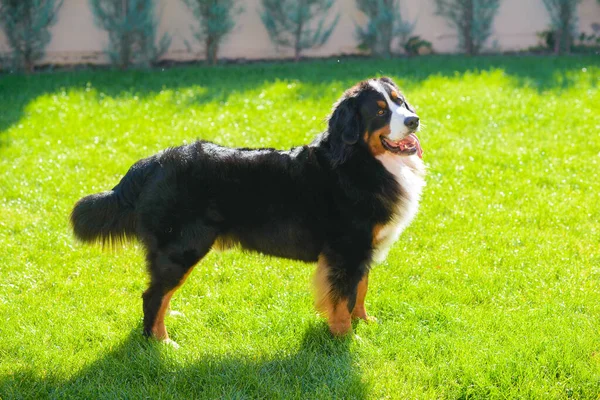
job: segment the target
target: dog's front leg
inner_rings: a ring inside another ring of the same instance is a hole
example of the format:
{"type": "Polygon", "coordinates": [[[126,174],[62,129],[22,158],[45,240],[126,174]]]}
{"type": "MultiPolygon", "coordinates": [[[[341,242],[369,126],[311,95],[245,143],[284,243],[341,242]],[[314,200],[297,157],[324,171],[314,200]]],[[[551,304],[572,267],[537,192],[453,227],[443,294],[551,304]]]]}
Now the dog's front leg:
{"type": "Polygon", "coordinates": [[[315,290],[315,301],[317,310],[326,316],[331,333],[336,336],[344,335],[351,331],[352,327],[351,323],[354,309],[358,313],[357,317],[367,316],[364,310],[364,297],[366,293],[366,287],[359,287],[368,273],[365,262],[351,263],[342,258],[329,255],[321,254],[318,261],[314,282],[315,290]]]}

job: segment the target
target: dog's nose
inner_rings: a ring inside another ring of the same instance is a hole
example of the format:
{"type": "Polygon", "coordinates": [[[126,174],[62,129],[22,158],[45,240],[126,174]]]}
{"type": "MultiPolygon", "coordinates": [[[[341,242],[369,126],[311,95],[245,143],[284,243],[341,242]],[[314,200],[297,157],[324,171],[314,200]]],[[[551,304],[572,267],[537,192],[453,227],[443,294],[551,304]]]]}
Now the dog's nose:
{"type": "Polygon", "coordinates": [[[406,118],[405,117],[404,123],[409,129],[414,130],[418,128],[419,124],[419,117],[415,116],[411,116],[406,118]]]}

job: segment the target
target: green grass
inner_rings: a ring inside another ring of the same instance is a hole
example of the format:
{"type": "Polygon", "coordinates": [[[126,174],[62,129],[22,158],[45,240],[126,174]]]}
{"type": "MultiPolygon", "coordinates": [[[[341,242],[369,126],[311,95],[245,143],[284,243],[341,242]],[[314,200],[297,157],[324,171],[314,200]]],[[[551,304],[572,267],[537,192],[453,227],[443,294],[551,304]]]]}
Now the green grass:
{"type": "Polygon", "coordinates": [[[595,58],[492,58],[432,57],[384,61],[349,60],[207,68],[192,67],[140,72],[86,71],[0,77],[0,398],[385,398],[567,398],[596,399],[600,393],[600,62],[595,58]],[[420,136],[429,170],[420,212],[383,263],[372,271],[367,306],[379,324],[356,324],[351,338],[330,339],[325,322],[314,313],[310,289],[311,265],[238,252],[209,254],[174,297],[172,307],[186,316],[168,317],[167,328],[181,347],[178,351],[141,338],[141,294],[146,284],[142,251],[135,243],[114,254],[79,245],[72,238],[67,221],[70,209],[79,196],[110,189],[133,162],[164,148],[202,138],[233,146],[269,146],[283,148],[305,143],[325,127],[323,120],[342,91],[360,79],[383,74],[396,78],[426,124],[420,136]]]}

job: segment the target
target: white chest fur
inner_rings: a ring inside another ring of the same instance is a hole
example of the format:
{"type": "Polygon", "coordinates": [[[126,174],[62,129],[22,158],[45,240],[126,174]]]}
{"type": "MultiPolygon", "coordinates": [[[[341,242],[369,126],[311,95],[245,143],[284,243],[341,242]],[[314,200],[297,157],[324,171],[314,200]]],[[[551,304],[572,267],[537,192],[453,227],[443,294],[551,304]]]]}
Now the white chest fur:
{"type": "Polygon", "coordinates": [[[377,263],[382,262],[386,257],[389,250],[401,233],[410,223],[417,213],[422,190],[425,185],[425,166],[422,160],[416,155],[406,157],[398,156],[387,152],[377,157],[384,166],[396,179],[402,189],[403,195],[398,199],[396,207],[396,214],[394,218],[380,229],[374,239],[375,243],[375,250],[373,256],[373,261],[377,263]]]}

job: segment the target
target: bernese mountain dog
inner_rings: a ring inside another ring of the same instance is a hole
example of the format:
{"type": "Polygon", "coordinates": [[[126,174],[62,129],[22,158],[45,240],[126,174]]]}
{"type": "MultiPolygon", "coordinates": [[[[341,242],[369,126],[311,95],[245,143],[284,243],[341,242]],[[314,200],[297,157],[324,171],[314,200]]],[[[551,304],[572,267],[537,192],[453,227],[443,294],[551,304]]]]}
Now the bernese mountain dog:
{"type": "Polygon", "coordinates": [[[350,331],[352,318],[369,319],[364,305],[370,267],[385,258],[389,249],[416,214],[424,184],[425,168],[422,158],[422,148],[415,133],[419,130],[419,118],[393,80],[383,77],[363,81],[348,89],[333,106],[326,131],[318,135],[312,143],[285,151],[266,148],[229,148],[205,141],[168,149],[135,163],[112,190],[84,197],[77,202],[71,214],[71,221],[75,236],[81,241],[108,244],[135,237],[144,246],[150,280],[149,286],[143,294],[144,334],[170,342],[164,322],[171,297],[184,282],[196,264],[212,249],[222,250],[236,246],[268,255],[317,264],[315,278],[316,306],[327,318],[331,334],[342,335],[350,331]]]}

